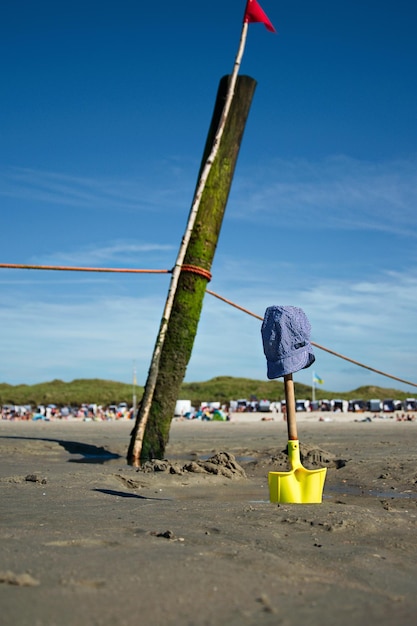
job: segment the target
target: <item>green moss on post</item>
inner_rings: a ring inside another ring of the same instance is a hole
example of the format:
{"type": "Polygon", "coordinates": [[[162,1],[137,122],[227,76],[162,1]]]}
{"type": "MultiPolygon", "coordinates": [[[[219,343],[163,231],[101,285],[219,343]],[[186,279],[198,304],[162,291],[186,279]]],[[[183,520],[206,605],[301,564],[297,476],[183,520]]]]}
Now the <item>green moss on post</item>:
{"type": "MultiPolygon", "coordinates": [[[[165,339],[161,352],[158,375],[144,437],[141,454],[141,460],[164,457],[175,406],[191,355],[199,321],[208,278],[197,273],[183,270],[179,279],[165,339]]],[[[184,266],[191,265],[210,272],[214,256],[246,122],[256,85],[256,81],[248,76],[240,76],[237,81],[235,93],[217,155],[212,165],[202,196],[198,212],[184,260],[184,266]]],[[[202,169],[210,153],[226,97],[229,77],[225,75],[220,82],[215,107],[202,161],[202,169]]],[[[127,460],[132,450],[133,436],[127,460]]]]}

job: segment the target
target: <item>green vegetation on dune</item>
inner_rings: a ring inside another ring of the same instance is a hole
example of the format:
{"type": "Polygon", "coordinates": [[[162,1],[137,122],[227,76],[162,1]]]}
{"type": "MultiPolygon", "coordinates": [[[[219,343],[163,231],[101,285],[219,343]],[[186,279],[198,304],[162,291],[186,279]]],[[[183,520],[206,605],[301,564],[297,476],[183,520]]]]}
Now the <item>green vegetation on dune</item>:
{"type": "MultiPolygon", "coordinates": [[[[93,403],[105,406],[125,402],[132,403],[134,385],[98,379],[78,379],[68,383],[58,380],[32,385],[19,384],[15,386],[4,383],[0,384],[0,404],[23,405],[29,404],[34,407],[40,405],[55,404],[59,406],[78,406],[84,403],[93,403]]],[[[190,399],[196,407],[201,402],[219,401],[223,403],[243,398],[250,400],[253,397],[275,401],[284,399],[283,380],[263,381],[225,376],[219,376],[204,382],[183,383],[181,387],[180,399],[190,399]]],[[[335,392],[316,388],[315,393],[316,399],[360,399],[367,400],[375,398],[381,399],[392,398],[400,400],[417,395],[415,390],[406,392],[390,388],[367,386],[347,392],[335,392]]],[[[295,392],[298,399],[311,399],[312,391],[311,386],[295,382],[295,392]]],[[[143,387],[136,386],[136,396],[139,401],[143,392],[143,387]]]]}
{"type": "MultiPolygon", "coordinates": [[[[118,403],[123,401],[130,402],[133,394],[133,389],[132,385],[111,381],[96,379],[78,379],[68,383],[58,380],[54,380],[50,382],[36,384],[31,386],[25,385],[12,386],[5,384],[0,384],[0,404],[28,405],[32,406],[54,404],[60,406],[79,406],[83,403],[99,404],[105,406],[118,403]]],[[[142,388],[137,387],[136,393],[139,397],[142,393],[142,388]]]]}

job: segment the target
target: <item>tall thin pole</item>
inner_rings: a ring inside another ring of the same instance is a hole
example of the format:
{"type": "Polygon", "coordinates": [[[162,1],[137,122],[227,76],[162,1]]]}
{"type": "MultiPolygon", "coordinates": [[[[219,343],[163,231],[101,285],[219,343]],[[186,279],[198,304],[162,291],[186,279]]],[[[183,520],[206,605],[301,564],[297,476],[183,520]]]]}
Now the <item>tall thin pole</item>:
{"type": "Polygon", "coordinates": [[[137,386],[136,373],[136,363],[134,360],[133,365],[133,384],[132,382],[133,390],[132,388],[133,395],[133,399],[132,397],[133,403],[132,402],[133,409],[133,415],[136,415],[137,407],[136,384],[137,386]]]}
{"type": "Polygon", "coordinates": [[[153,398],[158,375],[160,358],[165,338],[183,262],[192,233],[205,185],[213,163],[216,157],[227,120],[234,94],[238,74],[246,42],[248,24],[243,22],[238,50],[229,84],[225,103],[210,153],[201,172],[190,211],[186,228],[173,270],[169,289],[153,354],[146,384],[135,426],[132,436],[134,440],[130,455],[129,462],[136,466],[140,464],[140,458],[143,440],[153,398]]]}

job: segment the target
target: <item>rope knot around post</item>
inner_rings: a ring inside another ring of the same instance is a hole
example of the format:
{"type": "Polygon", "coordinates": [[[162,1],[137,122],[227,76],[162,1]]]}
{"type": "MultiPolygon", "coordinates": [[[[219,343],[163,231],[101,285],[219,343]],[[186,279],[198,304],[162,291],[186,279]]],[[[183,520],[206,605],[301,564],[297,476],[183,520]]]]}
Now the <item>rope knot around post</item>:
{"type": "Polygon", "coordinates": [[[183,264],[180,271],[184,271],[196,274],[201,276],[207,279],[208,282],[210,282],[212,278],[212,274],[207,270],[199,266],[194,265],[190,264],[183,264]]]}

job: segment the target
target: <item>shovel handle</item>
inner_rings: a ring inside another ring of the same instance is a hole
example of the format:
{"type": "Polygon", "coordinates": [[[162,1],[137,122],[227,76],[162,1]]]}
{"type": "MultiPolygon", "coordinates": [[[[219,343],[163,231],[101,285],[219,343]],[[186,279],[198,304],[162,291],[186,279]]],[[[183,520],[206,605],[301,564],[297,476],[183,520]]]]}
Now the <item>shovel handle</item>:
{"type": "Polygon", "coordinates": [[[296,419],[296,410],[295,400],[294,385],[293,381],[292,374],[284,375],[284,384],[286,404],[287,424],[288,436],[288,440],[298,440],[297,428],[296,419]]]}

